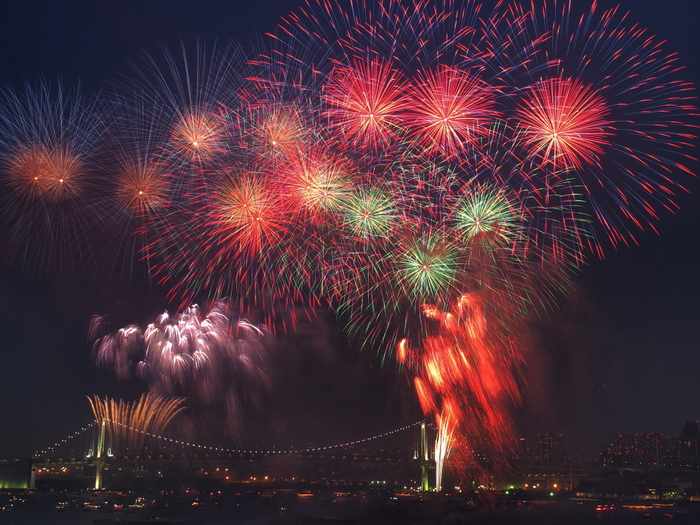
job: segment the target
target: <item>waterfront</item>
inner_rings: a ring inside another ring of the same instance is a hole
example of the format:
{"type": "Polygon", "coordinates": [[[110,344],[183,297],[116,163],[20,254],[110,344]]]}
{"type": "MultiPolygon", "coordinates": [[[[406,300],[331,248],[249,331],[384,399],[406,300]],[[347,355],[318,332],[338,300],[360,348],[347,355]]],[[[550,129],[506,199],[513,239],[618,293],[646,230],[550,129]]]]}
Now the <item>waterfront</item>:
{"type": "Polygon", "coordinates": [[[685,523],[700,523],[700,502],[650,502],[614,500],[581,500],[561,498],[552,500],[504,501],[492,506],[475,503],[471,497],[459,495],[422,494],[386,491],[256,489],[205,493],[187,490],[151,493],[81,491],[77,492],[57,491],[0,494],[0,524],[25,525],[42,523],[91,525],[95,523],[148,523],[272,525],[288,525],[304,523],[355,523],[359,525],[400,524],[414,525],[503,524],[560,524],[583,525],[597,523],[621,524],[632,523],[667,523],[671,519],[685,523]]]}

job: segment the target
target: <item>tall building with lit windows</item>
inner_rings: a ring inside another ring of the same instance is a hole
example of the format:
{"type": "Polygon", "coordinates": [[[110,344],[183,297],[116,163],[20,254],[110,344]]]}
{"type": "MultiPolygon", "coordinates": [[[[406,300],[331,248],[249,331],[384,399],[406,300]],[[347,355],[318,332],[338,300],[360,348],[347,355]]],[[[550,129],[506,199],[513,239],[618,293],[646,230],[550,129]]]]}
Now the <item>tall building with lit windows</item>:
{"type": "Polygon", "coordinates": [[[696,421],[687,421],[673,447],[673,457],[675,465],[680,468],[696,468],[700,466],[700,430],[699,428],[700,422],[696,421]]]}
{"type": "Polygon", "coordinates": [[[665,466],[669,457],[670,441],[664,434],[654,433],[637,433],[635,434],[618,434],[612,444],[605,446],[601,457],[603,465],[620,467],[643,468],[653,468],[665,466]]]}
{"type": "Polygon", "coordinates": [[[562,434],[553,434],[547,433],[538,435],[539,442],[540,456],[542,462],[550,464],[553,463],[559,463],[563,461],[564,457],[561,447],[562,434]]]}

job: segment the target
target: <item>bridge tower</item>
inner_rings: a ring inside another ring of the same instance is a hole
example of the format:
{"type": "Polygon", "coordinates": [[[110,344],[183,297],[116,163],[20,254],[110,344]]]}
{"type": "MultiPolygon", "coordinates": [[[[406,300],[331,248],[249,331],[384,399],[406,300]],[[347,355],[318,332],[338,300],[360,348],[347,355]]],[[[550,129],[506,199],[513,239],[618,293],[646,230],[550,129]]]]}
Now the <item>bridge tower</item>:
{"type": "Polygon", "coordinates": [[[106,431],[106,422],[103,417],[99,422],[99,431],[95,457],[95,483],[94,488],[99,490],[103,488],[103,473],[106,457],[105,451],[106,431]]]}
{"type": "Polygon", "coordinates": [[[421,490],[426,491],[430,490],[429,473],[431,465],[430,456],[430,447],[428,442],[427,427],[427,418],[424,418],[421,423],[420,439],[419,446],[419,451],[421,463],[421,490]]]}

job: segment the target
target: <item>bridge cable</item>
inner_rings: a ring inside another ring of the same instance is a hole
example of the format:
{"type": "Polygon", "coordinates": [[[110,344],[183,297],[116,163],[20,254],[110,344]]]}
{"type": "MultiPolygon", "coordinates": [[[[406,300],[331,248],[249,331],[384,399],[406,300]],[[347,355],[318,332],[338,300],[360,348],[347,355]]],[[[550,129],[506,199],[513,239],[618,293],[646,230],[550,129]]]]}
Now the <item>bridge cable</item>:
{"type": "MultiPolygon", "coordinates": [[[[272,455],[298,453],[316,452],[349,446],[370,441],[398,433],[413,427],[420,425],[422,421],[415,422],[393,430],[367,438],[351,441],[341,444],[319,447],[311,447],[304,449],[274,450],[263,451],[255,450],[230,449],[228,448],[191,443],[159,435],[115,421],[108,419],[104,419],[106,421],[139,433],[174,444],[219,452],[246,454],[265,454],[272,455]]],[[[97,424],[97,420],[91,424],[91,426],[97,424]]]]}
{"type": "Polygon", "coordinates": [[[61,440],[41,451],[35,451],[32,455],[32,457],[38,457],[42,455],[46,456],[50,452],[56,451],[56,448],[64,444],[80,435],[94,426],[97,425],[97,421],[90,422],[91,423],[61,440]]]}

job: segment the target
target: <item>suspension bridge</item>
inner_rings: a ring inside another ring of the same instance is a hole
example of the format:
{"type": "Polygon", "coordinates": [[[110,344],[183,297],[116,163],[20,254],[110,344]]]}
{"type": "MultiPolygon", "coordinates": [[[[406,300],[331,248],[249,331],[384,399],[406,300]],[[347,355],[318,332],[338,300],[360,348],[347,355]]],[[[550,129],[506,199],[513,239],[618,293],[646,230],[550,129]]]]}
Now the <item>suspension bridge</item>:
{"type": "Polygon", "coordinates": [[[335,444],[302,448],[229,448],[179,439],[170,433],[161,435],[104,418],[94,421],[46,448],[35,452],[29,462],[8,461],[0,462],[0,488],[34,488],[37,479],[77,476],[96,489],[107,488],[109,482],[123,475],[167,478],[175,472],[187,472],[191,475],[224,483],[228,482],[270,479],[347,480],[361,480],[401,479],[424,491],[434,486],[435,461],[431,442],[435,434],[434,429],[423,420],[371,436],[335,444]],[[8,472],[13,468],[23,470],[25,474],[15,475],[14,487],[3,481],[3,472],[8,472]],[[391,437],[394,447],[382,446],[391,437]]]}

